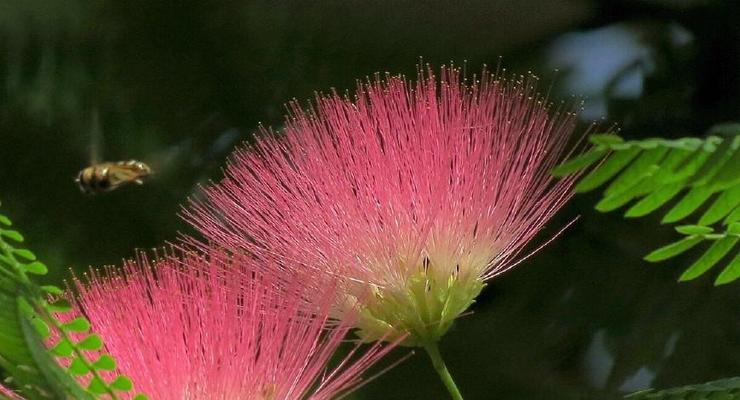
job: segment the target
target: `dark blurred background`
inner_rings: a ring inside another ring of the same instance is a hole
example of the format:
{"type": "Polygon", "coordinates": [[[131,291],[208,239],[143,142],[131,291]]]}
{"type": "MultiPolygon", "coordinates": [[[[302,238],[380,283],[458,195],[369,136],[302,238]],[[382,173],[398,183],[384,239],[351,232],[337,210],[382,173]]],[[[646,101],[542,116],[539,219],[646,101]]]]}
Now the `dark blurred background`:
{"type": "MultiPolygon", "coordinates": [[[[701,135],[713,123],[737,119],[740,108],[740,2],[712,0],[617,0],[298,1],[4,0],[0,5],[0,67],[4,83],[0,91],[0,195],[4,210],[25,234],[30,246],[52,269],[49,280],[58,281],[90,265],[115,264],[138,248],[153,248],[189,229],[177,216],[180,204],[197,192],[197,185],[218,178],[225,158],[235,145],[250,138],[259,122],[280,127],[286,100],[310,98],[315,90],[351,89],[356,79],[380,71],[413,75],[420,56],[428,63],[466,62],[469,73],[500,62],[512,73],[537,73],[554,100],[584,100],[583,120],[618,125],[626,137],[701,135]],[[72,179],[90,161],[91,119],[96,109],[101,118],[103,160],[137,159],[150,163],[158,173],[149,183],[99,196],[82,196],[72,179]]],[[[640,388],[672,386],[740,375],[740,330],[738,285],[713,289],[710,276],[680,285],[675,280],[692,257],[650,266],[641,259],[647,252],[676,238],[669,227],[659,227],[659,216],[624,221],[618,212],[603,215],[591,210],[598,194],[576,197],[543,234],[541,240],[578,214],[582,218],[557,241],[515,270],[491,283],[470,315],[460,319],[441,346],[466,399],[610,399],[640,388]]],[[[354,396],[358,399],[444,399],[446,395],[423,354],[418,355],[369,384],[354,396]]]]}

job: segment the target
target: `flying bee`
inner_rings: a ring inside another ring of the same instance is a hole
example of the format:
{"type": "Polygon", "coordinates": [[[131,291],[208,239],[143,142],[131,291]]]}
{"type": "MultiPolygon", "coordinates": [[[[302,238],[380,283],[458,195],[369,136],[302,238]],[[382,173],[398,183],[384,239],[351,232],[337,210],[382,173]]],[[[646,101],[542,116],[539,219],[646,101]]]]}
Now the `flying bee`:
{"type": "Polygon", "coordinates": [[[98,116],[97,110],[93,109],[91,116],[90,143],[90,164],[77,174],[75,181],[83,194],[99,194],[113,191],[122,186],[133,184],[141,185],[151,178],[154,172],[171,171],[175,165],[182,171],[184,164],[186,168],[201,168],[206,165],[222,158],[234,145],[238,141],[240,134],[239,130],[224,124],[219,118],[218,114],[212,114],[193,131],[193,135],[205,132],[217,133],[214,142],[196,141],[193,137],[185,138],[163,150],[147,156],[148,163],[133,159],[126,161],[100,161],[102,132],[98,116]],[[204,147],[203,151],[193,154],[196,150],[204,147]],[[220,126],[219,131],[214,131],[216,125],[220,126]]]}
{"type": "Polygon", "coordinates": [[[91,165],[81,170],[78,174],[75,180],[80,190],[86,194],[98,194],[112,191],[122,186],[129,184],[143,184],[146,179],[152,175],[153,171],[148,165],[140,161],[135,160],[108,162],[98,162],[99,144],[101,133],[100,124],[98,118],[97,110],[94,110],[92,116],[91,143],[91,165]]]}
{"type": "Polygon", "coordinates": [[[110,162],[98,163],[87,167],[80,171],[76,179],[76,181],[81,191],[86,194],[97,194],[112,191],[124,185],[132,183],[140,185],[152,174],[152,169],[146,164],[140,161],[134,160],[110,162]]]}

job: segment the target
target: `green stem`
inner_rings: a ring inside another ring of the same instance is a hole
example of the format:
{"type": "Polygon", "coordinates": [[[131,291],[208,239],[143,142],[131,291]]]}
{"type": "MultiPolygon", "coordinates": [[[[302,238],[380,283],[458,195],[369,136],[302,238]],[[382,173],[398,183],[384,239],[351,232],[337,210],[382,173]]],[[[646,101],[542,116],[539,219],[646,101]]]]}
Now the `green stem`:
{"type": "Polygon", "coordinates": [[[434,368],[437,372],[450,394],[453,400],[464,400],[452,377],[448,370],[442,357],[439,351],[438,343],[435,341],[423,345],[432,362],[434,368]]]}

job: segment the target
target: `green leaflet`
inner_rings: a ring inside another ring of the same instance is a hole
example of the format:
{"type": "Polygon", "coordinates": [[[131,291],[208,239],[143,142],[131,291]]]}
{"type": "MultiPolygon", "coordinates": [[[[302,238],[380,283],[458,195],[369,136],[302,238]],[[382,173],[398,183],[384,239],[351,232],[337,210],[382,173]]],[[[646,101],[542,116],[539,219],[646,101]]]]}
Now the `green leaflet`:
{"type": "Polygon", "coordinates": [[[722,171],[724,166],[732,157],[740,145],[740,136],[732,139],[728,138],[722,141],[702,167],[695,174],[693,185],[698,186],[706,185],[711,182],[720,171],[722,171]]]}
{"type": "MultiPolygon", "coordinates": [[[[606,195],[602,200],[598,202],[595,208],[602,212],[606,212],[614,210],[624,205],[630,201],[642,195],[647,192],[649,192],[652,184],[649,173],[646,173],[646,175],[640,178],[635,180],[636,184],[624,190],[613,195],[606,195]]],[[[652,171],[656,170],[651,168],[652,171]]]]}
{"type": "Polygon", "coordinates": [[[667,153],[669,149],[665,147],[660,147],[645,151],[628,167],[617,177],[605,191],[605,197],[609,197],[620,193],[635,185],[641,180],[653,174],[659,170],[660,162],[667,153]]]}
{"type": "Polygon", "coordinates": [[[24,241],[24,237],[17,231],[13,230],[4,230],[0,229],[0,237],[4,236],[8,239],[12,240],[19,243],[24,241]]]}
{"type": "Polygon", "coordinates": [[[679,166],[684,165],[691,160],[693,156],[703,156],[705,154],[704,150],[698,150],[702,153],[698,153],[695,151],[691,151],[679,148],[673,148],[665,158],[661,161],[659,171],[654,176],[657,184],[665,185],[680,182],[684,183],[685,178],[678,173],[679,166]]]}
{"type": "Polygon", "coordinates": [[[99,336],[95,334],[91,334],[76,344],[82,349],[94,351],[95,350],[100,350],[103,346],[102,340],[99,336]]]}
{"type": "Polygon", "coordinates": [[[729,283],[734,281],[740,278],[740,252],[734,258],[720,274],[715,281],[715,285],[721,285],[729,283]]]}
{"type": "Polygon", "coordinates": [[[655,250],[643,258],[647,261],[654,262],[662,261],[674,257],[687,251],[703,241],[703,237],[698,235],[693,235],[655,250]]]}
{"type": "Polygon", "coordinates": [[[740,183],[740,135],[734,139],[737,145],[733,150],[733,154],[729,158],[714,176],[709,183],[715,190],[722,190],[740,183]]]}
{"type": "MultiPolygon", "coordinates": [[[[678,233],[689,235],[683,239],[660,248],[652,252],[645,257],[646,261],[656,262],[672,258],[685,252],[704,241],[714,241],[699,259],[686,269],[678,281],[686,281],[695,279],[708,271],[734,249],[740,239],[740,222],[728,225],[725,232],[716,232],[713,228],[699,225],[687,225],[675,227],[678,233]]],[[[740,274],[740,259],[736,256],[715,280],[715,285],[725,284],[736,280],[740,274]]]]}
{"type": "MultiPolygon", "coordinates": [[[[708,149],[714,146],[706,146],[692,152],[685,160],[674,168],[667,179],[671,181],[687,181],[695,175],[696,175],[699,170],[707,161],[712,154],[708,149]]],[[[686,182],[684,182],[685,186],[686,182]]]]}
{"type": "Polygon", "coordinates": [[[33,263],[25,264],[21,265],[25,273],[36,275],[44,275],[48,273],[48,269],[46,265],[37,261],[31,262],[33,263]]]}
{"type": "Polygon", "coordinates": [[[685,235],[703,235],[713,233],[714,229],[710,227],[698,225],[683,225],[681,226],[677,226],[675,229],[677,232],[685,235]]]}
{"type": "Polygon", "coordinates": [[[679,279],[681,281],[686,281],[694,279],[705,273],[707,271],[724,257],[737,243],[739,239],[738,237],[728,236],[718,240],[693,264],[683,273],[679,279]]]}
{"type": "Polygon", "coordinates": [[[111,383],[111,387],[119,391],[129,391],[133,389],[133,384],[131,380],[127,377],[123,376],[119,376],[111,383]]]}
{"type": "Polygon", "coordinates": [[[727,225],[740,221],[740,206],[738,206],[724,219],[723,224],[727,225]]]}
{"type": "Polygon", "coordinates": [[[108,355],[104,354],[104,355],[100,356],[96,362],[95,360],[94,367],[98,369],[98,370],[109,371],[115,370],[116,364],[114,359],[108,355]]]}
{"type": "Polygon", "coordinates": [[[623,143],[625,141],[620,137],[613,133],[599,133],[590,135],[588,139],[590,143],[596,145],[607,146],[619,144],[623,143]]]}
{"type": "Polygon", "coordinates": [[[698,209],[713,193],[712,187],[706,186],[699,186],[692,189],[663,217],[662,222],[665,223],[669,223],[676,222],[688,216],[698,209]]]}
{"type": "Polygon", "coordinates": [[[644,197],[630,208],[625,214],[625,217],[639,217],[644,216],[656,210],[676,196],[684,187],[682,183],[676,183],[665,185],[644,197]]]}
{"type": "Polygon", "coordinates": [[[607,152],[607,150],[598,150],[598,149],[586,153],[570,160],[558,166],[552,171],[552,176],[561,177],[575,173],[590,166],[602,158],[607,152]]]}
{"type": "Polygon", "coordinates": [[[740,205],[740,184],[737,184],[718,196],[714,202],[700,218],[698,223],[701,225],[710,225],[719,221],[734,209],[740,205]]]}
{"type": "Polygon", "coordinates": [[[581,180],[575,188],[575,192],[588,192],[600,186],[612,178],[618,173],[638,155],[642,150],[638,148],[633,148],[620,152],[618,152],[612,156],[600,166],[581,180]]]}
{"type": "Polygon", "coordinates": [[[69,322],[63,324],[64,329],[71,332],[86,332],[90,330],[90,324],[86,318],[82,317],[78,317],[73,320],[69,322]]]}

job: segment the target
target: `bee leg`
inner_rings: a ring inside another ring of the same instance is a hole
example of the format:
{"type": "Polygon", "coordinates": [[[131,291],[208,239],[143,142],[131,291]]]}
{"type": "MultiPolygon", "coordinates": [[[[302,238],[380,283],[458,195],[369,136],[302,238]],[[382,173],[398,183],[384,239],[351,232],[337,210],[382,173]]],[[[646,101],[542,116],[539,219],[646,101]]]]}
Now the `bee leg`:
{"type": "Polygon", "coordinates": [[[142,179],[135,179],[134,182],[135,183],[139,185],[143,185],[143,183],[144,183],[142,179]]]}

